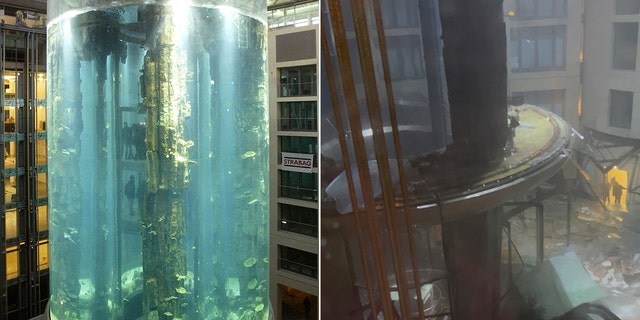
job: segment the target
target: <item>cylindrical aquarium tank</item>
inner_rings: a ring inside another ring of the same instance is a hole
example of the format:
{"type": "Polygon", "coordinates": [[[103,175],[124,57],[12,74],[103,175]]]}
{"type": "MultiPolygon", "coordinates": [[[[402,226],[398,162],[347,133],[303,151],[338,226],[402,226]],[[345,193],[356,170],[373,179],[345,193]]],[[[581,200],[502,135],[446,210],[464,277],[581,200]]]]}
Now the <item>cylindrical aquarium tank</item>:
{"type": "Polygon", "coordinates": [[[51,276],[50,318],[59,320],[92,319],[264,319],[269,317],[268,286],[268,124],[266,76],[266,1],[228,0],[155,0],[49,0],[48,5],[48,136],[51,276]]]}

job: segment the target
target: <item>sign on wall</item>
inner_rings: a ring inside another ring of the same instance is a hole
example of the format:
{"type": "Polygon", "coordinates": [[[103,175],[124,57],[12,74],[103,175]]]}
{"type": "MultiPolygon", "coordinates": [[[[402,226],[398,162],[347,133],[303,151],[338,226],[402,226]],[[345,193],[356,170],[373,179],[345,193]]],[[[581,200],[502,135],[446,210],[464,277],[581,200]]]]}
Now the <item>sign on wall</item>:
{"type": "Polygon", "coordinates": [[[311,173],[313,166],[313,154],[308,154],[294,153],[282,152],[282,164],[283,170],[288,171],[298,172],[311,173]]]}

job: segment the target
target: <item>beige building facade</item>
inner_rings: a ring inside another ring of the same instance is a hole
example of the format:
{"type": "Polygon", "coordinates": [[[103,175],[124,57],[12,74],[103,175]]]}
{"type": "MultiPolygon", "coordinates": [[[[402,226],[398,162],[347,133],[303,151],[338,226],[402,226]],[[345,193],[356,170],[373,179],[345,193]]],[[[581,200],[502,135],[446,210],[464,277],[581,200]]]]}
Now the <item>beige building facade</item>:
{"type": "Polygon", "coordinates": [[[318,78],[319,64],[319,36],[317,23],[298,27],[293,25],[269,30],[269,58],[270,158],[270,295],[275,319],[286,319],[298,316],[301,309],[307,308],[311,318],[317,317],[319,271],[318,266],[319,245],[318,240],[318,187],[319,183],[318,164],[318,140],[319,134],[317,117],[319,102],[318,78]]]}
{"type": "Polygon", "coordinates": [[[568,0],[510,0],[505,2],[504,8],[508,50],[508,83],[509,95],[516,101],[537,105],[561,116],[573,126],[577,128],[579,124],[579,110],[581,86],[580,81],[583,30],[581,21],[582,11],[582,1],[568,0]]]}

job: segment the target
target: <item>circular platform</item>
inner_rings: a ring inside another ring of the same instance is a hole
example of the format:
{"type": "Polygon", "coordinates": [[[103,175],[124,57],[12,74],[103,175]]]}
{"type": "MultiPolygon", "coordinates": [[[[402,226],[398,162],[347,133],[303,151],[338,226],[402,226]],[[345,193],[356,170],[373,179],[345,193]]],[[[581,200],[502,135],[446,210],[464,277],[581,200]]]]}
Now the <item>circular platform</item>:
{"type": "Polygon", "coordinates": [[[441,168],[449,178],[439,178],[443,174],[422,174],[423,179],[411,179],[409,184],[415,186],[408,198],[408,211],[423,214],[436,210],[442,213],[442,222],[446,223],[491,209],[546,181],[563,167],[570,157],[575,134],[570,126],[557,115],[534,106],[519,106],[520,126],[516,127],[512,151],[507,151],[504,159],[500,159],[494,164],[482,167],[460,168],[441,168]]]}
{"type": "MultiPolygon", "coordinates": [[[[419,215],[421,219],[433,217],[439,219],[442,214],[442,222],[450,222],[497,207],[498,205],[547,180],[562,168],[570,156],[575,134],[570,126],[558,116],[535,106],[525,105],[518,107],[519,125],[515,130],[512,146],[504,152],[504,158],[496,159],[490,164],[473,162],[473,154],[469,154],[463,147],[451,146],[441,152],[404,159],[405,182],[399,180],[394,158],[388,162],[394,185],[396,209],[419,215]],[[400,186],[404,182],[409,190],[406,196],[402,194],[400,186]]],[[[325,189],[328,200],[322,204],[331,207],[335,205],[337,211],[343,215],[352,212],[346,177],[343,171],[325,189]]],[[[384,203],[380,196],[380,188],[377,175],[377,162],[370,159],[369,164],[376,201],[377,210],[383,210],[384,203]]],[[[360,188],[355,165],[353,169],[356,189],[360,188]]],[[[365,205],[359,200],[361,208],[365,205]]]]}

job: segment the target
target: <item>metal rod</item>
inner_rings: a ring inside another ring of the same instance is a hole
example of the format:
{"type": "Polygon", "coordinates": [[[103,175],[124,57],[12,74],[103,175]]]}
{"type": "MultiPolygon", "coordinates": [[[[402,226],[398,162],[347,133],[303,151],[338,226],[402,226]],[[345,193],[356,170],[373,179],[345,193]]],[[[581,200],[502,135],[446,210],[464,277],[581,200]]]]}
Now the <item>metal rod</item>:
{"type": "Polygon", "coordinates": [[[568,192],[566,193],[567,197],[567,220],[566,224],[567,228],[567,248],[570,244],[571,222],[572,198],[571,194],[572,193],[568,192]]]}
{"type": "Polygon", "coordinates": [[[544,219],[543,215],[544,211],[543,212],[544,207],[541,205],[535,207],[536,209],[536,230],[537,252],[537,262],[541,265],[544,261],[544,219]]]}
{"type": "Polygon", "coordinates": [[[629,194],[632,192],[628,191],[634,189],[634,187],[632,187],[635,183],[637,177],[637,173],[639,156],[637,154],[631,157],[635,159],[635,161],[633,161],[633,167],[630,181],[628,183],[627,187],[627,191],[626,204],[628,209],[628,205],[630,202],[630,198],[629,194]]]}
{"type": "Polygon", "coordinates": [[[513,283],[512,266],[512,247],[511,228],[511,224],[507,219],[505,222],[504,220],[505,229],[507,234],[508,254],[508,272],[509,284],[513,283]]]}
{"type": "Polygon", "coordinates": [[[33,116],[33,87],[32,83],[33,77],[32,67],[35,65],[34,61],[33,46],[33,33],[30,32],[26,34],[26,41],[24,71],[25,77],[24,81],[25,85],[25,105],[23,109],[23,129],[27,138],[25,142],[25,153],[26,159],[25,166],[27,170],[25,212],[27,215],[27,222],[28,258],[27,262],[29,271],[28,278],[29,284],[28,297],[29,305],[28,312],[31,317],[35,316],[39,314],[38,305],[39,299],[38,295],[39,277],[37,268],[38,260],[37,254],[38,246],[37,220],[33,209],[37,199],[36,186],[35,181],[37,174],[34,153],[34,147],[35,137],[32,124],[33,116]]]}
{"type": "MultiPolygon", "coordinates": [[[[2,53],[1,57],[2,59],[0,71],[3,81],[4,79],[6,64],[6,34],[5,25],[1,25],[0,29],[2,33],[0,42],[2,53]]],[[[7,308],[8,303],[6,294],[0,297],[0,314],[3,318],[8,311],[7,308]]],[[[2,226],[5,226],[7,214],[5,214],[6,206],[5,198],[4,195],[0,201],[3,213],[0,218],[1,218],[2,226]]],[[[2,283],[2,293],[6,293],[7,289],[7,276],[6,272],[0,272],[0,283],[2,283]]],[[[6,228],[0,228],[0,241],[2,241],[2,247],[7,248],[6,228]]],[[[5,90],[0,90],[0,103],[2,103],[2,108],[4,111],[5,99],[5,90]]],[[[2,133],[3,139],[3,148],[5,148],[4,144],[7,143],[5,139],[6,134],[4,124],[0,128],[0,133],[2,133]]],[[[0,259],[0,270],[7,270],[7,264],[6,259],[0,259]]],[[[4,177],[5,167],[4,156],[2,161],[0,163],[0,168],[4,177]]],[[[6,185],[3,178],[2,188],[3,187],[3,192],[6,192],[6,185]]]]}
{"type": "Polygon", "coordinates": [[[457,300],[457,287],[455,281],[455,274],[451,274],[449,270],[451,270],[450,266],[455,266],[455,255],[451,249],[455,248],[454,239],[451,231],[452,228],[450,224],[446,225],[444,223],[444,210],[442,200],[440,194],[435,194],[437,207],[440,218],[441,231],[442,237],[442,246],[444,254],[444,261],[447,272],[447,283],[449,299],[449,310],[451,315],[456,314],[456,310],[458,305],[457,300]]]}
{"type": "Polygon", "coordinates": [[[417,254],[415,247],[415,238],[413,230],[409,222],[407,213],[408,203],[408,193],[400,141],[398,129],[398,122],[396,112],[395,100],[393,90],[387,50],[386,39],[379,0],[372,0],[377,32],[377,38],[379,42],[380,50],[386,93],[389,109],[393,140],[395,149],[396,164],[398,168],[399,178],[399,182],[401,190],[403,206],[402,215],[404,219],[404,225],[407,231],[408,236],[409,258],[412,270],[417,298],[419,318],[424,318],[424,305],[420,288],[420,275],[416,260],[417,254]]]}
{"type": "MultiPolygon", "coordinates": [[[[330,58],[328,41],[325,28],[321,34],[321,42],[322,56],[325,61],[325,68],[330,95],[334,113],[336,120],[336,128],[338,131],[338,136],[340,143],[341,152],[346,175],[350,198],[352,204],[357,204],[356,195],[349,156],[347,148],[346,135],[341,113],[341,106],[338,98],[337,87],[335,83],[336,80],[330,58]]],[[[372,300],[374,296],[370,267],[366,260],[365,250],[360,250],[360,257],[363,266],[368,295],[372,300]]],[[[365,242],[360,225],[362,224],[360,214],[354,211],[354,216],[356,223],[356,231],[358,238],[360,248],[363,248],[365,242]]],[[[373,314],[378,315],[377,304],[370,301],[371,309],[373,314]]]]}
{"type": "MultiPolygon", "coordinates": [[[[377,88],[376,78],[366,17],[366,8],[363,0],[351,0],[351,9],[359,56],[367,108],[372,129],[372,134],[385,211],[383,215],[386,219],[386,224],[389,231],[389,237],[391,249],[390,254],[396,277],[396,282],[398,291],[401,314],[406,315],[410,313],[409,300],[409,294],[406,279],[406,273],[402,256],[396,221],[394,193],[389,164],[389,158],[384,135],[380,99],[377,88]]],[[[381,288],[381,293],[387,296],[386,290],[381,288]]],[[[373,194],[371,194],[371,200],[373,200],[373,194]]]]}

